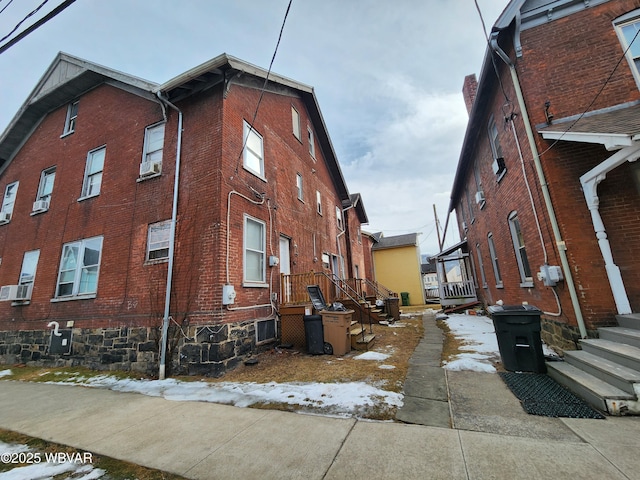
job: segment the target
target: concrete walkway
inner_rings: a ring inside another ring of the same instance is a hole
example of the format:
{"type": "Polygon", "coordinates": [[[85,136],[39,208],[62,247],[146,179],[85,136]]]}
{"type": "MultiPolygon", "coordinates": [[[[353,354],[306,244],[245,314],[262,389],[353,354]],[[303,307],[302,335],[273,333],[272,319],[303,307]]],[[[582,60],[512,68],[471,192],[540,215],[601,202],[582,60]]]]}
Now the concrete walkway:
{"type": "Polygon", "coordinates": [[[440,377],[429,357],[438,346],[428,337],[440,333],[430,328],[416,351],[408,380],[406,402],[415,405],[415,416],[410,419],[411,409],[401,409],[398,420],[442,424],[437,426],[333,418],[194,402],[176,402],[142,395],[79,387],[8,381],[0,381],[0,427],[63,444],[196,479],[527,479],[640,479],[640,457],[635,454],[640,445],[640,418],[608,418],[604,420],[546,418],[527,415],[497,375],[472,372],[447,372],[440,377]]]}

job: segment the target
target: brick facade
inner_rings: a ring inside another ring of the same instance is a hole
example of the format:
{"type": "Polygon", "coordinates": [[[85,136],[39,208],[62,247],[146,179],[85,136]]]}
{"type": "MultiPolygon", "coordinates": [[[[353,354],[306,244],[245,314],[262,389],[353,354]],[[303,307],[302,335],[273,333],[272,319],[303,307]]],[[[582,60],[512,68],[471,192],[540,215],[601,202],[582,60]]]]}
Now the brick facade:
{"type": "MultiPolygon", "coordinates": [[[[536,275],[541,265],[562,265],[544,200],[511,75],[503,60],[494,54],[499,84],[491,62],[477,88],[476,104],[472,112],[456,181],[453,205],[457,214],[461,238],[467,238],[468,248],[474,258],[480,298],[488,305],[501,300],[507,305],[527,302],[543,310],[543,338],[562,348],[574,348],[579,335],[576,316],[566,282],[562,281],[554,287],[545,287],[536,275]],[[509,223],[509,215],[515,212],[519,221],[532,274],[532,282],[522,282],[509,223]],[[492,116],[495,121],[507,172],[500,176],[495,174],[492,167],[493,155],[487,127],[492,116]],[[489,232],[493,238],[503,283],[497,286],[488,244],[489,232]],[[481,207],[475,200],[476,191],[481,189],[487,202],[481,207]],[[482,286],[480,264],[485,268],[486,286],[482,286]],[[476,244],[482,257],[478,260],[476,244]]],[[[557,9],[550,20],[529,27],[524,16],[519,38],[523,55],[516,55],[514,22],[504,27],[499,36],[499,45],[514,63],[533,130],[546,127],[545,102],[549,102],[548,111],[556,120],[640,100],[640,92],[625,58],[619,63],[624,51],[612,23],[615,19],[640,7],[639,1],[621,0],[601,3],[564,15],[557,9]]],[[[616,307],[579,177],[614,154],[598,144],[546,140],[534,130],[534,137],[576,288],[578,299],[588,335],[593,336],[597,327],[615,324],[616,307]]],[[[598,189],[600,208],[616,264],[620,267],[630,304],[634,311],[640,311],[640,258],[634,254],[640,247],[640,204],[631,166],[628,162],[609,173],[598,189]]],[[[470,97],[476,91],[464,93],[470,97]]]]}
{"type": "MultiPolygon", "coordinates": [[[[129,369],[157,374],[160,330],[164,313],[168,260],[147,260],[148,226],[171,219],[178,139],[181,160],[173,276],[170,307],[169,372],[219,375],[262,346],[255,334],[260,321],[273,322],[278,332],[281,265],[269,266],[269,257],[280,257],[280,240],[289,242],[291,274],[323,269],[322,254],[345,258],[347,253],[364,278],[364,252],[357,235],[361,222],[353,209],[344,211],[350,231],[341,234],[336,213],[349,205],[349,195],[332,150],[312,93],[290,81],[270,81],[261,102],[257,117],[253,119],[264,79],[245,73],[234,59],[235,68],[221,61],[211,71],[228,70],[208,88],[171,100],[182,113],[182,133],[178,134],[178,110],[156,99],[153,90],[115,76],[67,96],[61,85],[53,89],[55,107],[42,116],[3,166],[0,176],[0,189],[14,181],[20,181],[11,221],[0,226],[0,285],[18,284],[25,251],[40,250],[30,302],[0,302],[0,361],[59,365],[83,364],[96,369],[129,369]],[[103,238],[96,293],[88,296],[63,297],[56,290],[64,244],[94,237],[103,238]],[[263,226],[264,282],[250,283],[244,279],[246,217],[263,226]],[[139,178],[139,168],[143,155],[145,128],[166,119],[161,174],[139,178]],[[243,167],[243,122],[249,122],[263,139],[264,175],[258,176],[243,167]],[[106,151],[99,196],[80,199],[88,151],[105,145],[106,151]],[[49,210],[36,214],[30,213],[43,169],[57,168],[49,210]],[[74,333],[70,355],[53,355],[49,350],[51,321],[74,333]],[[61,137],[70,101],[79,101],[75,132],[61,137]],[[223,287],[227,283],[237,292],[233,304],[223,305],[223,287]],[[292,106],[299,113],[301,138],[293,135],[292,106]],[[303,199],[297,199],[296,175],[303,178],[303,199]],[[316,212],[316,190],[321,194],[322,214],[316,212]],[[314,156],[310,152],[308,130],[313,132],[314,156]]],[[[162,94],[180,92],[190,78],[181,79],[162,94]]],[[[53,62],[75,62],[64,55],[53,62]]]]}

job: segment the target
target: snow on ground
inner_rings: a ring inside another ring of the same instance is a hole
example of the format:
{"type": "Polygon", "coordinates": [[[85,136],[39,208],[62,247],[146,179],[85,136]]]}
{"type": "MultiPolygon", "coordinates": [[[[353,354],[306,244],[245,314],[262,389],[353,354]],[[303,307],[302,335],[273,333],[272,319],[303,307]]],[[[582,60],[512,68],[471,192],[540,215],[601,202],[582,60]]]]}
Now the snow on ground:
{"type": "Polygon", "coordinates": [[[485,316],[475,315],[451,314],[444,320],[455,337],[461,340],[463,344],[460,348],[460,353],[444,364],[444,368],[450,370],[470,370],[482,372],[497,372],[491,361],[499,357],[498,345],[492,320],[485,316]]]}
{"type": "Polygon", "coordinates": [[[0,370],[0,378],[3,378],[1,377],[12,375],[12,371],[10,369],[6,369],[4,370],[0,370]]]}

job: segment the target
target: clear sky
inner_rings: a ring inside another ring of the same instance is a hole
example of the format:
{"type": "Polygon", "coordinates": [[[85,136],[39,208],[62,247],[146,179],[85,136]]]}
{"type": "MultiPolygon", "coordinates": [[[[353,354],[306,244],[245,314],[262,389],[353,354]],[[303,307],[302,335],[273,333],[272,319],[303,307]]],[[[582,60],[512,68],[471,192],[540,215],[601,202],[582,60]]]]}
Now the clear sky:
{"type": "MultiPolygon", "coordinates": [[[[473,0],[293,0],[272,71],[314,88],[350,193],[361,193],[370,223],[363,228],[370,232],[382,231],[387,236],[418,232],[422,254],[438,252],[433,204],[444,227],[453,180],[468,117],[461,92],[464,76],[473,73],[479,74],[486,47],[485,35],[473,0]]],[[[4,130],[59,51],[67,53],[159,84],[224,52],[266,69],[270,63],[289,0],[78,0],[66,10],[0,55],[0,131],[4,130]]],[[[0,34],[2,38],[44,0],[0,0],[0,34]]],[[[509,0],[477,0],[489,30],[509,0]]],[[[19,32],[60,4],[63,0],[49,0],[40,10],[21,25],[19,32]]],[[[458,242],[457,229],[449,229],[446,245],[458,242]]]]}

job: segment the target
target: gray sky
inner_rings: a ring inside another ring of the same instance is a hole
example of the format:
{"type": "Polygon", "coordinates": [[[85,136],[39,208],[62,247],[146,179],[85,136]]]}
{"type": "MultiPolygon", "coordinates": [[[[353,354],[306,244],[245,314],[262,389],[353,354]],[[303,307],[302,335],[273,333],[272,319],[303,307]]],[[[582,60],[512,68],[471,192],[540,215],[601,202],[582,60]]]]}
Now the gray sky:
{"type": "MultiPolygon", "coordinates": [[[[361,193],[370,222],[364,229],[371,232],[382,231],[387,236],[418,232],[422,254],[438,252],[433,211],[434,203],[443,227],[467,118],[461,91],[464,77],[471,73],[479,74],[486,46],[482,25],[473,0],[293,0],[273,67],[273,72],[313,86],[350,192],[361,193]]],[[[62,13],[0,55],[0,130],[4,130],[59,50],[159,84],[224,52],[267,69],[270,63],[289,0],[78,0],[62,13]]],[[[5,35],[43,0],[0,0],[0,26],[0,38],[5,35]]],[[[478,0],[487,28],[491,27],[509,0],[478,0]]],[[[19,32],[63,1],[51,0],[40,11],[23,24],[19,32]]],[[[460,239],[450,228],[446,244],[451,245],[460,239]]]]}

